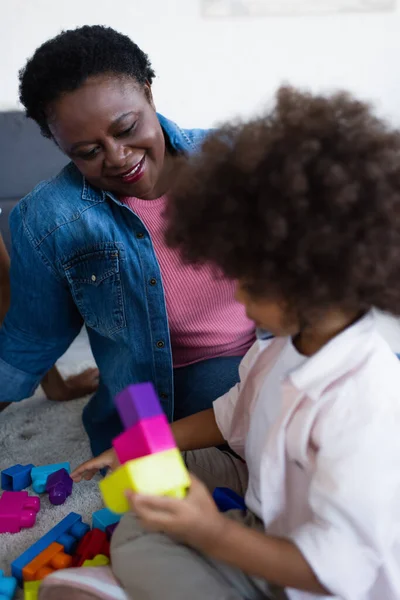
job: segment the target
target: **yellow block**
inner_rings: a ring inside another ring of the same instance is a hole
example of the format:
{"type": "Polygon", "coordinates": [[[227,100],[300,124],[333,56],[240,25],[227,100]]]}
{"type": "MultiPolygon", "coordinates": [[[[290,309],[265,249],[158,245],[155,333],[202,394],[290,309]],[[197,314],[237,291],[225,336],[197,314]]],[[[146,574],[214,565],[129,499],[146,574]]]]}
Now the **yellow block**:
{"type": "Polygon", "coordinates": [[[127,462],[101,481],[99,485],[106,506],[112,511],[118,513],[126,513],[130,508],[124,492],[129,489],[139,493],[149,495],[164,495],[184,498],[190,485],[189,475],[179,450],[176,448],[153,454],[127,462]]]}
{"type": "Polygon", "coordinates": [[[94,559],[84,561],[83,565],[81,566],[86,567],[92,567],[105,566],[109,564],[110,562],[109,558],[105,555],[99,554],[94,557],[94,559]]]}
{"type": "Polygon", "coordinates": [[[27,600],[37,600],[38,596],[39,588],[42,582],[42,580],[37,580],[39,581],[29,581],[24,582],[24,599],[27,600]]]}

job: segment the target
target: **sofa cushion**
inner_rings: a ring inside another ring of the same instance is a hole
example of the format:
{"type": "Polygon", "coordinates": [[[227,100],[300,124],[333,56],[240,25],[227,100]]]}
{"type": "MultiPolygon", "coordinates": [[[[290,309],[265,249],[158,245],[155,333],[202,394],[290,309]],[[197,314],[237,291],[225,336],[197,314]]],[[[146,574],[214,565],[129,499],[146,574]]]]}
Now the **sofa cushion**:
{"type": "Polygon", "coordinates": [[[9,112],[0,112],[0,163],[1,167],[0,188],[0,207],[3,213],[0,219],[0,230],[8,246],[9,245],[8,222],[9,213],[18,200],[27,194],[36,184],[57,174],[61,168],[69,161],[61,152],[53,142],[43,137],[37,125],[20,111],[11,111],[9,112]]]}

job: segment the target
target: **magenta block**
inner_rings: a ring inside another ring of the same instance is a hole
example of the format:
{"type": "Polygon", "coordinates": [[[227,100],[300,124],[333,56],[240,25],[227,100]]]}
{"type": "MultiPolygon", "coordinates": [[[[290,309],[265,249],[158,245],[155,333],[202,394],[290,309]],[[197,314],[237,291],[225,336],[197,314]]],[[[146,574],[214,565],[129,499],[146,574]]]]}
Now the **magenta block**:
{"type": "Polygon", "coordinates": [[[165,451],[177,447],[172,432],[165,415],[159,415],[148,419],[142,420],[128,429],[113,440],[113,445],[121,464],[131,460],[152,454],[165,451]]]}
{"type": "Polygon", "coordinates": [[[164,414],[153,385],[152,383],[143,383],[130,386],[115,397],[115,404],[119,414],[125,430],[136,424],[141,420],[164,414]]]}
{"type": "Polygon", "coordinates": [[[49,501],[54,505],[60,505],[64,503],[67,497],[71,495],[72,492],[73,482],[66,469],[63,468],[55,472],[48,476],[46,484],[46,491],[49,495],[49,501]]]}
{"type": "Polygon", "coordinates": [[[35,523],[37,514],[40,508],[40,499],[35,496],[29,496],[26,491],[15,492],[5,491],[0,499],[0,533],[18,533],[23,528],[31,528],[35,523]]]}

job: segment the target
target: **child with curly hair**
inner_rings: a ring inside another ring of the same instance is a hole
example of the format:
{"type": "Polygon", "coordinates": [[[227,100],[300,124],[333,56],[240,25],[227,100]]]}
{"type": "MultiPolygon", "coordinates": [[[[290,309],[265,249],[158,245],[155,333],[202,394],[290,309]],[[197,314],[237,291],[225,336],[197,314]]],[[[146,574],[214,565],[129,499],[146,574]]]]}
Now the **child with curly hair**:
{"type": "MultiPolygon", "coordinates": [[[[133,599],[218,600],[285,598],[292,600],[330,597],[352,600],[394,600],[400,598],[400,363],[376,330],[371,308],[400,314],[400,134],[375,117],[369,107],[344,93],[322,98],[283,87],[272,112],[247,124],[227,125],[206,142],[202,154],[184,166],[169,211],[168,241],[191,263],[208,264],[237,282],[237,296],[259,328],[273,332],[275,339],[258,340],[241,363],[241,383],[216,401],[212,409],[173,423],[175,437],[193,474],[191,488],[185,500],[129,494],[133,512],[123,518],[112,539],[112,567],[122,586],[133,599]],[[215,486],[226,486],[244,495],[247,511],[218,512],[210,494],[215,486]],[[214,448],[225,441],[243,460],[214,448]]],[[[90,478],[98,468],[117,464],[112,450],[76,469],[74,479],[90,478]]]]}

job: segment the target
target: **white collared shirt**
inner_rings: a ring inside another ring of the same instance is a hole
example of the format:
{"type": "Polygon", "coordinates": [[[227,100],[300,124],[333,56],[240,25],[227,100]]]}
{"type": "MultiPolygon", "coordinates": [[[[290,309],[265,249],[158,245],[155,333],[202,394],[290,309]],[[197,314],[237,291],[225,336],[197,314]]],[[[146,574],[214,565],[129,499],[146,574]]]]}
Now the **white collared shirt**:
{"type": "MultiPolygon", "coordinates": [[[[398,600],[400,596],[400,363],[376,330],[373,317],[367,315],[330,342],[317,353],[299,366],[282,381],[278,395],[263,398],[263,386],[287,344],[287,339],[281,338],[265,342],[257,341],[243,360],[240,369],[240,383],[213,404],[218,425],[225,439],[237,453],[251,462],[254,458],[246,455],[246,445],[257,407],[263,404],[266,424],[262,455],[256,458],[260,463],[259,493],[261,501],[261,513],[267,533],[293,539],[320,581],[336,599],[353,600],[398,600]],[[272,415],[273,426],[267,425],[268,414],[272,415]]],[[[286,589],[291,600],[308,600],[323,597],[296,590],[286,589]]]]}

